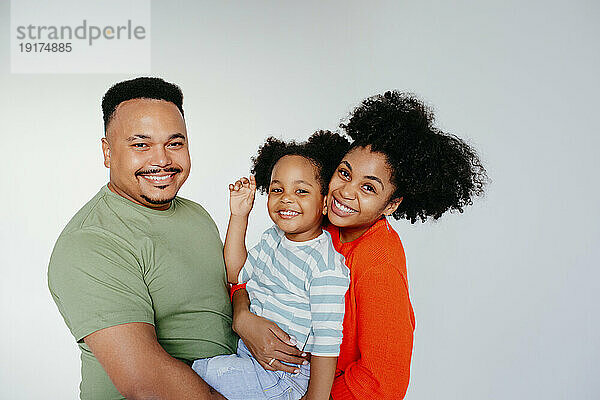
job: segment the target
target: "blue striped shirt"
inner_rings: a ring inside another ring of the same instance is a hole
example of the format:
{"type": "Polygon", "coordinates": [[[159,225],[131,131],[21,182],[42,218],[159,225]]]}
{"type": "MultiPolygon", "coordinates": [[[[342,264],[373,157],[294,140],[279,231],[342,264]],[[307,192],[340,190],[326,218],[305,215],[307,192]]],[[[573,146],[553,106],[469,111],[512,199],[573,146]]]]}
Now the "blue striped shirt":
{"type": "Polygon", "coordinates": [[[251,311],[276,323],[282,329],[297,339],[299,349],[317,356],[338,356],[342,337],[342,325],[344,313],[344,298],[350,282],[348,269],[345,265],[343,256],[335,251],[330,234],[326,231],[314,239],[302,242],[294,242],[286,238],[283,231],[275,225],[263,233],[260,242],[249,251],[246,262],[239,274],[238,282],[246,282],[251,304],[251,311]]]}

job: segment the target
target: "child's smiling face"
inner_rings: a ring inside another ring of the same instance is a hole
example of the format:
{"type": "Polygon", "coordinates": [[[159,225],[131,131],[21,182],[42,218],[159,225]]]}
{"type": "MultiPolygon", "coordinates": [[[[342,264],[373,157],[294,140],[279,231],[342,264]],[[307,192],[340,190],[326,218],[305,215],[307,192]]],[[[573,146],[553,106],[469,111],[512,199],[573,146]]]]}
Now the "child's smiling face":
{"type": "Polygon", "coordinates": [[[321,225],[326,198],[321,193],[321,188],[319,183],[317,167],[304,157],[296,155],[287,155],[278,160],[272,171],[267,204],[269,215],[276,225],[285,232],[287,238],[294,241],[304,241],[312,239],[322,234],[321,225]]]}

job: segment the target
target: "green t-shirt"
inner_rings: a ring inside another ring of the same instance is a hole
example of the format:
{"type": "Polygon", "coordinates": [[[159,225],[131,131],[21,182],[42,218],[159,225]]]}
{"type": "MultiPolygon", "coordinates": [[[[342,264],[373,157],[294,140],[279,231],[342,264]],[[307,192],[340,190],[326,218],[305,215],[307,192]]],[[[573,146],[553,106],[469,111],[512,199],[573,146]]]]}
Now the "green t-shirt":
{"type": "Polygon", "coordinates": [[[58,308],[81,350],[82,370],[81,399],[123,399],[84,341],[84,337],[98,330],[123,323],[144,322],[154,325],[159,343],[172,356],[188,363],[195,359],[233,353],[236,349],[236,338],[231,328],[232,311],[227,288],[222,243],[215,223],[201,206],[189,200],[177,197],[166,211],[153,210],[134,203],[112,192],[105,187],[74,216],[59,236],[51,257],[48,272],[49,288],[58,308]]]}

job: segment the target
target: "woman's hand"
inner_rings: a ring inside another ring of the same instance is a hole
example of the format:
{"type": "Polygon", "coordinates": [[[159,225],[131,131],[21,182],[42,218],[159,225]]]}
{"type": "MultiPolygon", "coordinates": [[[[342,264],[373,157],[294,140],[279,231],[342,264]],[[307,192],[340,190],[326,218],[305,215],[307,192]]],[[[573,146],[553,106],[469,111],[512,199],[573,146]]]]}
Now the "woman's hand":
{"type": "Polygon", "coordinates": [[[251,175],[249,178],[243,177],[234,183],[229,185],[230,197],[230,209],[232,216],[236,216],[247,217],[252,209],[254,201],[256,189],[256,182],[254,176],[251,175]]]}
{"type": "MultiPolygon", "coordinates": [[[[264,369],[273,371],[278,370],[293,373],[298,371],[297,367],[284,364],[280,361],[283,361],[294,364],[303,364],[308,362],[305,358],[307,353],[303,353],[294,346],[295,340],[282,330],[273,322],[253,314],[247,309],[245,310],[240,307],[236,307],[233,324],[233,329],[240,337],[253,356],[260,364],[264,369]]],[[[234,304],[236,296],[247,296],[246,290],[238,290],[234,295],[234,304]]]]}

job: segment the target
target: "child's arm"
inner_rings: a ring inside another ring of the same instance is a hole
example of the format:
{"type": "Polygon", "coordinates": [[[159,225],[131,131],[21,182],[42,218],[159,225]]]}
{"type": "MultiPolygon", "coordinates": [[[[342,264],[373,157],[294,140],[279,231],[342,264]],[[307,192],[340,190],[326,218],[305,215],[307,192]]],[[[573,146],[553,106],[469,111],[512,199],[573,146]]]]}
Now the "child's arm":
{"type": "Polygon", "coordinates": [[[233,184],[229,184],[230,198],[230,209],[231,213],[224,246],[224,258],[226,266],[227,278],[230,283],[237,283],[238,275],[246,260],[247,254],[247,250],[245,244],[245,238],[248,221],[248,217],[253,205],[256,188],[256,184],[254,176],[250,176],[249,179],[244,177],[233,184]]]}
{"type": "Polygon", "coordinates": [[[309,263],[313,278],[310,281],[309,298],[314,339],[310,364],[310,379],[307,392],[303,400],[311,400],[320,399],[329,400],[335,374],[337,360],[342,340],[343,322],[345,307],[345,295],[348,289],[350,281],[348,268],[344,265],[344,257],[333,250],[333,244],[327,241],[327,248],[322,249],[323,260],[329,259],[332,254],[334,264],[319,267],[319,263],[315,262],[309,263]]]}
{"type": "Polygon", "coordinates": [[[313,354],[310,363],[310,379],[307,392],[301,400],[329,400],[337,363],[337,357],[314,356],[313,354]]]}

